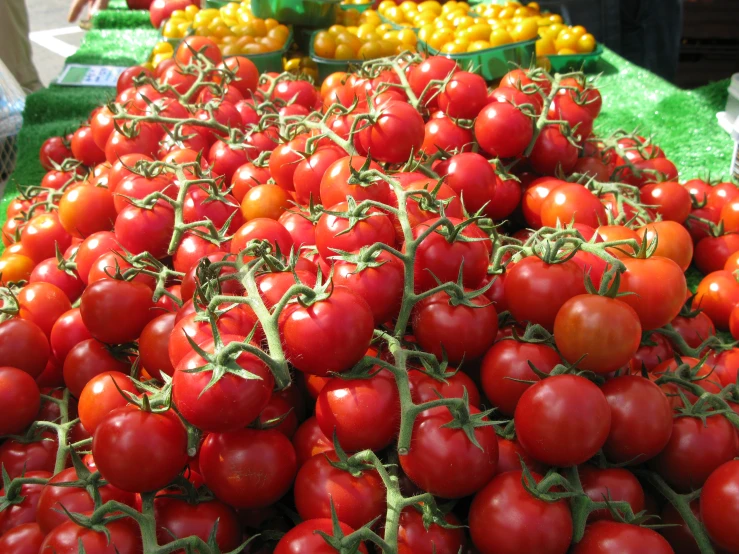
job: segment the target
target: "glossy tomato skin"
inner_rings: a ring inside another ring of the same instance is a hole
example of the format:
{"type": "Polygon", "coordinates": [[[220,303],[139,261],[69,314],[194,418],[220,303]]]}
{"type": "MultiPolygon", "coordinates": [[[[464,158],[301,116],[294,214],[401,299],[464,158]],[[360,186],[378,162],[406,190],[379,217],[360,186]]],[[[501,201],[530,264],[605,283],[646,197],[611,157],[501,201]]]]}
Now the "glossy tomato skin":
{"type": "Polygon", "coordinates": [[[3,407],[3,411],[0,415],[0,435],[12,435],[21,434],[25,428],[33,422],[39,410],[41,402],[39,388],[33,378],[27,373],[19,369],[5,366],[0,368],[0,403],[3,407]]]}
{"type": "MultiPolygon", "coordinates": [[[[628,502],[635,514],[645,509],[645,499],[644,492],[638,480],[630,471],[620,468],[612,468],[602,469],[587,465],[579,466],[579,477],[585,493],[593,502],[604,502],[608,501],[621,502],[628,502]]],[[[587,519],[591,522],[598,520],[612,520],[613,516],[608,509],[602,509],[590,513],[587,519]]]]}
{"type": "Polygon", "coordinates": [[[445,521],[451,527],[447,528],[433,522],[427,529],[424,524],[422,515],[415,507],[410,507],[403,510],[400,516],[398,538],[398,554],[457,554],[466,543],[465,535],[462,529],[458,527],[460,523],[453,514],[446,514],[445,521]]]}
{"type": "Polygon", "coordinates": [[[629,292],[634,294],[622,296],[618,299],[632,307],[638,315],[644,330],[650,330],[664,326],[676,317],[685,301],[687,292],[687,286],[683,272],[678,264],[668,258],[654,256],[645,259],[635,258],[622,260],[627,269],[621,276],[619,292],[629,292]]]}
{"type": "Polygon", "coordinates": [[[93,437],[92,452],[98,468],[104,479],[114,486],[129,492],[145,492],[163,488],[173,480],[187,463],[187,434],[182,423],[174,412],[156,413],[142,411],[137,407],[129,405],[112,411],[99,425],[93,437]]]}
{"type": "Polygon", "coordinates": [[[294,492],[297,511],[303,520],[331,517],[331,505],[332,501],[338,519],[354,528],[359,528],[383,515],[386,509],[385,487],[378,473],[374,470],[364,471],[356,477],[347,471],[332,466],[330,462],[337,462],[338,458],[335,453],[315,455],[302,465],[295,480],[294,492]]]}
{"type": "Polygon", "coordinates": [[[533,126],[531,118],[510,103],[503,103],[497,102],[486,105],[480,112],[475,122],[475,136],[482,149],[492,157],[511,158],[522,154],[533,138],[533,126]]]}
{"type": "Polygon", "coordinates": [[[103,342],[111,344],[118,344],[132,341],[137,339],[146,325],[155,314],[153,310],[152,291],[147,285],[139,282],[106,279],[90,284],[81,297],[80,308],[83,321],[93,337],[103,342]],[[125,314],[125,318],[111,318],[113,314],[125,314]]]}
{"type": "Polygon", "coordinates": [[[37,282],[28,284],[15,294],[19,310],[19,318],[34,322],[49,338],[53,325],[61,315],[71,309],[71,304],[67,295],[58,287],[49,283],[37,282]]]}
{"type": "Polygon", "coordinates": [[[563,358],[571,363],[577,363],[580,369],[592,371],[599,374],[607,374],[627,364],[637,352],[640,344],[642,329],[637,312],[630,306],[618,299],[588,294],[583,294],[569,299],[558,312],[554,324],[555,342],[563,358]]]}
{"type": "Polygon", "coordinates": [[[543,175],[554,175],[558,167],[565,173],[570,173],[577,162],[578,156],[578,148],[571,144],[563,134],[558,125],[547,125],[538,136],[530,155],[529,160],[535,171],[543,175]]]}
{"type": "Polygon", "coordinates": [[[147,251],[155,257],[160,259],[166,257],[174,226],[174,212],[170,204],[163,200],[159,200],[151,209],[141,208],[133,205],[127,206],[118,214],[115,223],[115,237],[120,244],[134,255],[147,251]]]}
{"type": "Polygon", "coordinates": [[[654,530],[624,523],[609,521],[599,521],[586,526],[584,538],[572,549],[571,554],[640,554],[644,553],[657,554],[675,554],[667,541],[654,530]]]}
{"type": "MultiPolygon", "coordinates": [[[[337,550],[329,545],[317,531],[323,532],[332,537],[333,532],[333,521],[329,518],[304,521],[294,527],[284,535],[277,545],[274,554],[334,554],[337,550]]],[[[354,530],[346,524],[339,522],[339,527],[345,536],[351,534],[354,530]]],[[[357,551],[363,554],[367,554],[367,548],[361,543],[357,551]]]]}
{"type": "Polygon", "coordinates": [[[457,364],[464,360],[471,360],[481,357],[494,342],[498,330],[497,313],[495,309],[484,296],[473,297],[470,301],[475,307],[460,305],[455,306],[447,293],[438,292],[420,301],[414,308],[411,322],[415,336],[423,350],[433,353],[440,360],[446,355],[450,363],[457,364]]]}
{"type": "Polygon", "coordinates": [[[289,305],[280,315],[278,322],[284,350],[288,360],[299,370],[308,373],[325,376],[330,372],[340,372],[348,370],[361,359],[369,346],[374,326],[373,312],[362,297],[347,287],[335,286],[329,298],[317,301],[306,308],[297,303],[289,305]]]}
{"type": "Polygon", "coordinates": [[[722,270],[713,272],[705,276],[699,284],[692,304],[693,308],[700,308],[712,321],[717,329],[728,329],[731,312],[739,302],[739,284],[731,272],[722,270]]]}
{"type": "MultiPolygon", "coordinates": [[[[374,208],[367,210],[366,217],[354,222],[348,217],[331,213],[323,213],[320,217],[315,228],[316,247],[324,260],[329,261],[330,257],[337,255],[336,249],[351,252],[378,242],[393,246],[395,242],[395,231],[391,220],[387,215],[374,208]]],[[[346,212],[349,208],[347,203],[342,202],[328,208],[330,212],[346,212]]]]}
{"type": "Polygon", "coordinates": [[[739,234],[735,233],[729,233],[716,237],[708,236],[700,240],[695,246],[694,257],[693,261],[696,266],[702,273],[706,274],[723,269],[730,256],[739,250],[739,234]]]}
{"type": "Polygon", "coordinates": [[[732,460],[718,467],[709,477],[706,481],[701,492],[700,501],[701,517],[710,537],[719,545],[731,552],[739,551],[739,541],[735,527],[736,518],[739,513],[739,504],[736,493],[736,488],[739,484],[739,461],[732,460]]]}
{"type": "Polygon", "coordinates": [[[425,124],[423,118],[418,111],[406,102],[392,100],[378,107],[375,122],[359,132],[355,139],[355,143],[360,153],[370,156],[376,160],[389,163],[403,163],[409,160],[412,153],[418,152],[422,146],[425,133],[425,124]]]}
{"type": "MultiPolygon", "coordinates": [[[[418,416],[414,423],[412,443],[408,453],[400,456],[400,464],[406,475],[420,488],[436,496],[447,498],[460,498],[474,493],[482,488],[495,475],[498,457],[498,449],[497,438],[493,428],[489,426],[478,427],[473,431],[480,447],[472,443],[462,429],[452,429],[442,427],[454,419],[448,408],[441,406],[427,410],[418,416]]],[[[478,414],[479,410],[470,406],[469,410],[472,415],[478,414]]]]}
{"type": "Polygon", "coordinates": [[[39,282],[44,282],[52,284],[63,290],[71,302],[77,300],[83,291],[84,285],[76,271],[73,270],[71,275],[64,270],[58,268],[59,262],[54,258],[49,258],[36,265],[28,280],[30,283],[39,282]]]}
{"type": "MultiPolygon", "coordinates": [[[[213,371],[190,372],[207,365],[207,361],[197,352],[192,352],[180,361],[174,373],[172,384],[173,395],[172,399],[179,412],[188,422],[205,431],[212,432],[223,432],[236,430],[244,427],[253,421],[268,404],[274,385],[274,379],[271,372],[264,362],[251,353],[243,352],[233,361],[244,370],[254,375],[247,379],[229,372],[210,387],[213,371]]],[[[241,342],[243,337],[226,335],[221,337],[224,345],[233,342],[241,342]]],[[[204,351],[213,354],[216,346],[211,340],[200,346],[204,351]]]]}
{"type": "Polygon", "coordinates": [[[368,449],[379,450],[389,445],[397,434],[400,420],[400,401],[394,377],[386,370],[381,370],[369,379],[348,379],[332,378],[320,391],[316,405],[316,418],[323,434],[331,439],[335,435],[342,448],[352,452],[368,449]]]}
{"type": "Polygon", "coordinates": [[[17,368],[24,371],[35,378],[43,372],[49,359],[49,343],[46,336],[41,328],[33,322],[18,318],[13,318],[0,323],[0,359],[3,365],[17,368]]]}
{"type": "Polygon", "coordinates": [[[64,382],[74,397],[78,398],[87,383],[95,376],[111,371],[123,373],[129,373],[130,365],[126,360],[115,356],[104,344],[94,339],[86,339],[74,346],[69,352],[65,359],[63,369],[64,382]]]}
{"type": "Polygon", "coordinates": [[[574,375],[558,375],[543,380],[533,385],[522,395],[516,408],[514,418],[518,439],[523,448],[534,458],[549,465],[562,467],[581,464],[595,455],[607,439],[611,423],[611,413],[610,408],[603,394],[596,385],[582,377],[574,375]],[[577,417],[582,413],[590,414],[588,418],[577,417]],[[556,403],[551,402],[550,398],[558,398],[556,403]]]}
{"type": "MultiPolygon", "coordinates": [[[[361,169],[367,161],[367,158],[361,156],[345,157],[339,159],[329,166],[321,178],[320,189],[320,200],[323,205],[332,206],[341,202],[345,202],[348,196],[352,196],[357,203],[370,199],[387,203],[391,194],[390,186],[385,181],[379,181],[367,187],[348,183],[351,176],[350,167],[357,171],[361,169]]],[[[369,170],[381,170],[380,166],[374,162],[370,162],[369,170]]]]}
{"type": "Polygon", "coordinates": [[[82,424],[89,433],[93,434],[103,419],[113,410],[127,405],[131,396],[138,396],[138,391],[132,379],[126,374],[115,372],[108,372],[93,377],[85,386],[79,396],[78,412],[82,424]]]}
{"type": "Polygon", "coordinates": [[[411,395],[414,403],[418,404],[438,399],[440,395],[445,398],[463,398],[466,391],[470,405],[476,408],[480,408],[481,400],[478,388],[472,378],[462,371],[451,368],[447,368],[442,382],[422,371],[412,370],[408,372],[411,395]]]}
{"type": "Polygon", "coordinates": [[[57,447],[56,437],[49,432],[43,432],[37,441],[23,443],[14,439],[8,439],[0,445],[0,463],[5,469],[11,479],[19,477],[23,474],[27,475],[31,472],[38,471],[50,473],[54,470],[57,447]]]}
{"type": "Polygon", "coordinates": [[[241,543],[242,534],[236,514],[232,508],[217,500],[212,500],[196,503],[191,503],[184,499],[175,498],[157,497],[154,502],[155,516],[157,523],[157,538],[160,545],[165,545],[177,539],[195,535],[207,543],[217,523],[216,543],[222,552],[229,552],[237,548],[241,543]]]}
{"type": "Polygon", "coordinates": [[[396,316],[399,312],[402,300],[404,287],[404,268],[397,258],[387,252],[381,252],[374,261],[382,265],[375,267],[367,267],[357,272],[357,265],[351,262],[340,260],[335,263],[333,281],[335,285],[344,286],[353,290],[366,301],[372,312],[375,325],[378,326],[396,316]]]}
{"type": "Polygon", "coordinates": [[[172,313],[165,313],[151,320],[143,329],[139,338],[139,351],[141,364],[152,377],[161,378],[162,372],[172,377],[174,369],[168,355],[168,346],[169,338],[174,327],[176,314],[172,313]]]}
{"type": "Polygon", "coordinates": [[[567,183],[554,188],[541,204],[541,215],[542,225],[546,227],[556,227],[558,223],[563,226],[572,222],[585,224],[595,228],[607,222],[606,211],[599,198],[582,185],[575,183],[567,183]]]}
{"type": "Polygon", "coordinates": [[[679,492],[687,492],[700,488],[714,470],[737,455],[737,441],[735,429],[723,415],[706,417],[705,424],[698,417],[681,417],[675,419],[670,440],[664,449],[652,462],[654,468],[671,487],[679,492]]]}
{"type": "MultiPolygon", "coordinates": [[[[47,534],[55,528],[70,520],[63,510],[65,509],[71,513],[82,513],[92,511],[95,506],[94,501],[86,489],[77,487],[60,486],[60,484],[77,481],[79,477],[75,468],[68,468],[55,475],[43,489],[39,498],[36,519],[43,533],[47,534]]],[[[134,506],[136,498],[134,494],[123,491],[109,484],[98,488],[102,502],[115,501],[120,502],[129,506],[134,506]]]]}
{"type": "Polygon", "coordinates": [[[38,554],[39,550],[44,539],[44,535],[41,531],[37,523],[33,522],[16,526],[0,535],[0,551],[9,554],[38,554]]]}
{"type": "Polygon", "coordinates": [[[537,257],[525,258],[508,271],[504,283],[504,288],[507,308],[519,323],[525,321],[541,325],[552,332],[558,311],[570,298],[586,293],[583,270],[572,260],[555,264],[547,264],[537,257]]]}
{"type": "Polygon", "coordinates": [[[205,483],[214,493],[218,499],[235,508],[261,508],[271,505],[282,497],[290,489],[297,470],[295,452],[289,440],[277,430],[263,430],[243,429],[229,433],[212,433],[207,436],[201,448],[199,459],[200,469],[205,483]]]}
{"type": "MultiPolygon", "coordinates": [[[[570,545],[572,534],[572,518],[566,502],[562,500],[548,503],[536,498],[526,491],[521,481],[522,471],[511,471],[497,476],[475,495],[470,509],[469,524],[472,541],[481,554],[520,554],[524,552],[535,552],[539,554],[566,554],[570,545]]],[[[538,483],[542,478],[539,474],[531,474],[538,483]]]]}
{"type": "MultiPolygon", "coordinates": [[[[35,522],[37,514],[40,496],[44,486],[43,484],[23,484],[20,488],[19,494],[22,499],[19,503],[12,504],[5,509],[0,513],[0,535],[19,525],[35,522]]],[[[48,479],[53,475],[49,472],[45,471],[27,471],[24,476],[29,478],[48,479]]],[[[5,488],[0,489],[0,496],[5,497],[5,488]]]]}
{"type": "Polygon", "coordinates": [[[662,390],[648,379],[635,375],[624,375],[607,381],[601,389],[611,407],[611,425],[607,440],[603,447],[606,458],[615,463],[623,463],[638,464],[654,457],[662,451],[670,439],[673,427],[673,415],[669,401],[662,390]],[[640,430],[638,434],[633,432],[634,425],[639,425],[640,430]]]}
{"type": "Polygon", "coordinates": [[[331,439],[325,436],[321,429],[315,416],[312,416],[303,422],[298,428],[292,438],[292,443],[296,453],[297,465],[299,467],[314,456],[333,451],[333,443],[331,439]]]}
{"type": "MultiPolygon", "coordinates": [[[[486,276],[489,262],[489,253],[486,245],[487,236],[475,223],[471,223],[459,233],[459,238],[451,240],[445,227],[446,236],[440,229],[427,235],[421,243],[417,245],[414,266],[414,288],[417,293],[429,290],[437,286],[437,279],[443,282],[457,282],[461,268],[463,286],[475,290],[486,276]]],[[[413,238],[417,239],[438,223],[439,218],[433,218],[413,228],[413,238]]],[[[448,218],[451,223],[456,226],[462,223],[462,219],[448,218]]]]}
{"type": "Polygon", "coordinates": [[[142,550],[139,526],[130,518],[125,518],[106,523],[108,534],[83,527],[71,520],[57,527],[46,536],[38,554],[77,554],[80,550],[80,544],[87,554],[140,554],[142,550]]]}
{"type": "Polygon", "coordinates": [[[508,416],[513,416],[517,403],[521,396],[531,385],[520,381],[539,381],[540,379],[529,366],[530,362],[540,371],[548,374],[557,364],[561,363],[561,359],[555,350],[543,344],[520,342],[516,340],[508,340],[504,339],[493,345],[483,359],[481,367],[481,378],[483,391],[487,397],[500,412],[508,416]]]}

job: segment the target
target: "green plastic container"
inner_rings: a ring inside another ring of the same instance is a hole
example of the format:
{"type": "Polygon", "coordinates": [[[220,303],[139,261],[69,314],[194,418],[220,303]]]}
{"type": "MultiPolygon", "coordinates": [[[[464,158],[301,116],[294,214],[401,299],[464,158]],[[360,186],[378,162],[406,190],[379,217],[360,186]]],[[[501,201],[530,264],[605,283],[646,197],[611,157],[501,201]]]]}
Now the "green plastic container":
{"type": "Polygon", "coordinates": [[[230,3],[235,2],[235,0],[206,0],[206,8],[216,9],[220,9],[220,8],[225,6],[230,3]]]}
{"type": "Polygon", "coordinates": [[[281,23],[316,28],[326,28],[334,24],[336,15],[335,7],[342,0],[251,0],[251,8],[254,15],[260,18],[273,18],[281,23]]]}
{"type": "Polygon", "coordinates": [[[603,48],[601,44],[596,44],[596,48],[593,52],[586,54],[560,55],[552,55],[548,56],[551,66],[552,72],[583,71],[595,71],[597,68],[597,63],[600,59],[603,52],[603,48]]]}
{"type": "Polygon", "coordinates": [[[282,49],[272,52],[257,54],[229,56],[227,57],[245,57],[252,61],[258,69],[260,73],[271,72],[283,73],[284,69],[284,64],[283,59],[290,48],[293,38],[292,28],[286,42],[282,49]]]}
{"type": "Polygon", "coordinates": [[[373,2],[361,4],[340,4],[340,8],[345,11],[349,11],[349,10],[353,9],[361,13],[366,11],[372,8],[373,2]]]}
{"type": "Polygon", "coordinates": [[[486,49],[475,52],[455,54],[444,54],[419,40],[418,51],[426,51],[432,55],[437,55],[453,59],[465,70],[478,73],[488,81],[500,78],[517,65],[528,67],[535,57],[535,40],[523,41],[493,48],[486,49]]]}

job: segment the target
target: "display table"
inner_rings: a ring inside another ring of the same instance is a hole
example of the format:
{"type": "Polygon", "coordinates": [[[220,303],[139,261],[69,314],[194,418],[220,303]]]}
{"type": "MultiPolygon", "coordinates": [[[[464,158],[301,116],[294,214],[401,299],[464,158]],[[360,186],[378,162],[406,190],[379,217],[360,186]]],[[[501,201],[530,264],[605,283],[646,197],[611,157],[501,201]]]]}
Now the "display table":
{"type": "MultiPolygon", "coordinates": [[[[637,130],[643,135],[651,134],[678,168],[682,178],[727,176],[733,147],[730,137],[719,127],[715,115],[725,107],[728,79],[691,91],[681,90],[653,74],[630,63],[606,48],[599,65],[599,87],[603,95],[603,111],[597,122],[596,133],[606,136],[618,129],[637,130]]],[[[19,136],[19,148],[15,172],[9,180],[0,207],[0,225],[4,222],[7,203],[17,194],[18,186],[38,185],[45,172],[38,160],[39,148],[46,138],[71,132],[98,106],[115,97],[115,89],[106,88],[61,87],[53,85],[46,89],[32,94],[27,98],[23,127],[19,136]]],[[[128,66],[146,61],[159,33],[151,27],[147,13],[125,10],[125,2],[113,0],[111,9],[98,13],[93,22],[93,29],[86,34],[79,51],[67,59],[68,63],[128,66]]]]}

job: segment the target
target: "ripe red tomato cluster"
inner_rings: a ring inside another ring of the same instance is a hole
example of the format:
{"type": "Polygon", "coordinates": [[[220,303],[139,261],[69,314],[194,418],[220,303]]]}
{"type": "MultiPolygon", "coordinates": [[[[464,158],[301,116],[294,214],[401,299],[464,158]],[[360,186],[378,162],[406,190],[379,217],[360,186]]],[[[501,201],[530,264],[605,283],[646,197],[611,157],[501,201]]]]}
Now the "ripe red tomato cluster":
{"type": "Polygon", "coordinates": [[[0,436],[0,462],[6,475],[0,503],[0,553],[139,554],[169,544],[176,552],[231,552],[255,534],[248,553],[317,554],[336,552],[559,554],[706,552],[708,547],[738,553],[739,435],[738,349],[721,341],[716,329],[739,336],[739,188],[730,183],[679,182],[676,167],[652,141],[636,135],[593,136],[602,101],[598,89],[580,73],[552,77],[540,70],[512,70],[493,88],[444,57],[372,61],[357,73],[332,75],[319,87],[292,75],[261,74],[247,58],[223,59],[208,38],[190,37],[155,75],[135,66],[121,75],[116,101],[97,110],[72,136],[47,139],[39,155],[47,176],[9,206],[0,261],[0,436]],[[706,275],[692,298],[684,274],[691,264],[706,275]],[[676,525],[654,530],[639,524],[644,510],[676,525]]]}

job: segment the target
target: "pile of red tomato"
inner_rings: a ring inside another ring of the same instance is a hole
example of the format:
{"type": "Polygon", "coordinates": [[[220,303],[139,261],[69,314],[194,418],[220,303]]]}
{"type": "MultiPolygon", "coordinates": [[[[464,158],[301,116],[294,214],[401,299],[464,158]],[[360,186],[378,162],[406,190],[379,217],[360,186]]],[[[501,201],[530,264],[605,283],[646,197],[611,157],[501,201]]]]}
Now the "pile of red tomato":
{"type": "Polygon", "coordinates": [[[206,38],[190,37],[155,75],[135,66],[121,76],[115,101],[96,110],[71,136],[47,139],[39,155],[48,174],[9,206],[0,261],[0,465],[0,552],[7,554],[267,553],[560,554],[739,552],[739,460],[738,349],[726,340],[726,330],[739,339],[739,188],[731,183],[679,182],[677,168],[651,139],[621,133],[605,138],[592,134],[603,101],[597,87],[580,73],[551,76],[540,70],[512,70],[494,88],[446,58],[410,56],[374,61],[353,74],[332,74],[319,88],[295,75],[259,74],[248,58],[227,58],[206,38]],[[694,296],[688,289],[685,273],[692,266],[705,275],[694,296]]]}

